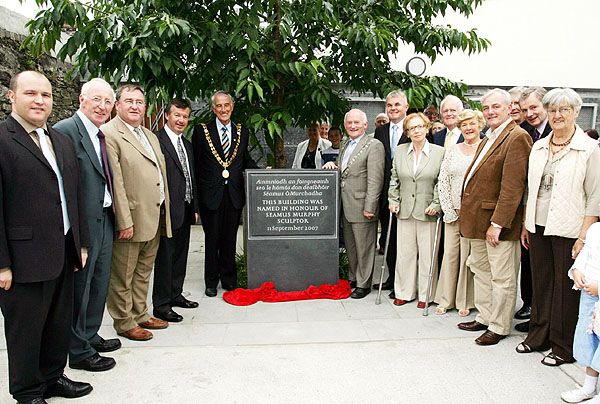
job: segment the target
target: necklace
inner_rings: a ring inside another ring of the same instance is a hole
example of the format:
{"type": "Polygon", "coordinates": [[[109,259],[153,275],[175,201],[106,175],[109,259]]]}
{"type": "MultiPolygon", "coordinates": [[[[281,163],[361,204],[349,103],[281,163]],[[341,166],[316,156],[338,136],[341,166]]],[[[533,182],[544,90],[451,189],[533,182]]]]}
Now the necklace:
{"type": "Polygon", "coordinates": [[[470,147],[474,147],[478,146],[481,141],[480,139],[478,142],[471,144],[464,142],[462,143],[466,146],[470,147]]]}
{"type": "Polygon", "coordinates": [[[562,143],[555,143],[553,139],[554,139],[555,135],[553,133],[552,139],[551,137],[550,141],[553,146],[560,147],[567,146],[571,141],[574,135],[574,133],[573,133],[566,142],[562,143]]]}
{"type": "Polygon", "coordinates": [[[201,123],[205,133],[205,136],[209,145],[211,151],[213,155],[217,161],[223,168],[222,177],[226,179],[229,178],[230,174],[228,168],[232,163],[237,154],[239,146],[241,142],[241,124],[237,126],[237,132],[238,140],[232,154],[231,153],[230,157],[225,156],[226,160],[227,161],[223,161],[216,150],[210,136],[209,132],[205,123],[201,123]]]}

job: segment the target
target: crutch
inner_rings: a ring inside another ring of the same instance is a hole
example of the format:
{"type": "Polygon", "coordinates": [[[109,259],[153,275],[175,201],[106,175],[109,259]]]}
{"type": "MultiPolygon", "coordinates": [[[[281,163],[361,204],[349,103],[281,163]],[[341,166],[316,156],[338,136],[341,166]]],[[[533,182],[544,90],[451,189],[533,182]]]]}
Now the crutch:
{"type": "MultiPolygon", "coordinates": [[[[381,296],[383,281],[384,272],[388,250],[389,243],[392,223],[392,212],[390,211],[389,221],[387,230],[385,246],[384,251],[383,260],[379,285],[378,293],[375,302],[376,305],[379,305],[381,302],[381,296]]],[[[388,269],[391,271],[396,269],[388,269]]]]}
{"type": "Polygon", "coordinates": [[[441,219],[441,215],[438,215],[436,223],[435,234],[431,263],[430,267],[426,297],[425,303],[425,307],[423,312],[423,316],[428,316],[429,298],[430,298],[434,268],[435,260],[438,254],[437,249],[439,234],[439,230],[441,219]]]}

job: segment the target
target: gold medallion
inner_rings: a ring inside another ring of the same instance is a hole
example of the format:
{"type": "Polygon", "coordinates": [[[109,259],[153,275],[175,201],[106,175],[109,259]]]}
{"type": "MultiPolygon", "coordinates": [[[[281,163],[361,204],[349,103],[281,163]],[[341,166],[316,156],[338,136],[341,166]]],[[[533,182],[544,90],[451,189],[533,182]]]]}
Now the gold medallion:
{"type": "Polygon", "coordinates": [[[222,172],[222,177],[226,179],[229,178],[229,174],[230,175],[228,170],[226,169],[225,168],[222,172]]]}

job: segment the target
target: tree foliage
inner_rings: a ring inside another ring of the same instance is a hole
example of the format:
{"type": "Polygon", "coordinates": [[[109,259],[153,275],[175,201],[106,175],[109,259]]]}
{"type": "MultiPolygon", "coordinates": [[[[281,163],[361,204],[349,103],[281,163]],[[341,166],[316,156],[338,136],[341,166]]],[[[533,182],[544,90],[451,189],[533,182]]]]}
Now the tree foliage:
{"type": "Polygon", "coordinates": [[[463,96],[467,86],[438,77],[418,77],[390,69],[390,60],[402,44],[412,44],[417,52],[427,55],[432,61],[442,52],[459,50],[471,54],[486,49],[489,43],[473,30],[461,32],[448,26],[433,25],[432,18],[444,15],[450,9],[469,17],[482,0],[304,0],[217,0],[213,1],[119,0],[93,0],[83,3],[78,0],[35,0],[46,7],[30,24],[30,35],[26,42],[34,53],[53,50],[65,26],[75,31],[60,49],[57,57],[74,61],[74,74],[103,77],[117,85],[124,80],[138,82],[146,88],[150,108],[174,96],[205,99],[220,88],[236,95],[234,117],[246,123],[254,134],[262,132],[271,150],[269,164],[284,168],[283,131],[290,126],[302,126],[327,116],[336,124],[340,124],[349,106],[348,91],[382,97],[391,89],[400,88],[406,90],[411,106],[420,108],[429,103],[436,103],[448,93],[463,96]]]}

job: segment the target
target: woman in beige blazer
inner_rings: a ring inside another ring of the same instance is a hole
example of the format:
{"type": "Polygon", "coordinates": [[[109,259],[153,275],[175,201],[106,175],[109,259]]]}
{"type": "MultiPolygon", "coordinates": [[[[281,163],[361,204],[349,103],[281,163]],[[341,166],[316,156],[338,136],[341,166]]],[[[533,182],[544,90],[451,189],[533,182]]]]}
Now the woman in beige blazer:
{"type": "MultiPolygon", "coordinates": [[[[394,305],[400,306],[415,299],[418,285],[419,308],[425,308],[428,277],[435,237],[436,215],[441,210],[437,191],[437,184],[440,168],[444,155],[444,149],[427,141],[426,136],[431,125],[429,120],[423,113],[412,113],[404,120],[403,129],[412,142],[397,146],[394,153],[388,198],[390,211],[398,217],[396,275],[394,287],[395,296],[394,305]]],[[[434,274],[434,283],[438,274],[434,274]]],[[[429,304],[434,299],[431,295],[429,304]]],[[[431,288],[435,291],[435,283],[431,288]]]]}

